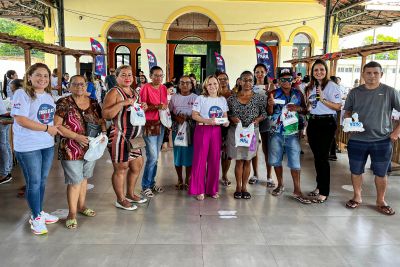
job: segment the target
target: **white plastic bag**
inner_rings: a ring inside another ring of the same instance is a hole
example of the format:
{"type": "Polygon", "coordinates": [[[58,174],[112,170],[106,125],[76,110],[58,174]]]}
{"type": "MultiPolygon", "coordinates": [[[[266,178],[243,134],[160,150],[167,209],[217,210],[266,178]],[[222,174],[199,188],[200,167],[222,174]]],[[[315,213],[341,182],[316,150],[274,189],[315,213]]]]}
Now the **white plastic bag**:
{"type": "Polygon", "coordinates": [[[146,122],[145,113],[140,104],[136,102],[131,106],[130,121],[133,126],[144,126],[146,122]]]}
{"type": "Polygon", "coordinates": [[[95,138],[89,137],[89,148],[85,154],[84,159],[88,161],[94,161],[102,157],[103,154],[108,142],[108,138],[105,134],[101,134],[95,138]]]}
{"type": "Polygon", "coordinates": [[[242,127],[242,123],[240,122],[239,122],[236,127],[235,134],[235,147],[250,147],[251,142],[254,134],[254,124],[252,123],[247,127],[246,128],[242,127]]]}
{"type": "Polygon", "coordinates": [[[184,123],[179,126],[177,134],[174,140],[174,145],[177,146],[182,146],[187,147],[188,145],[188,141],[187,126],[187,122],[185,121],[184,123]]]}
{"type": "Polygon", "coordinates": [[[10,112],[12,107],[12,102],[10,98],[7,98],[2,100],[4,104],[5,108],[8,112],[10,112]]]}
{"type": "Polygon", "coordinates": [[[172,121],[170,112],[168,108],[167,109],[161,110],[159,110],[160,120],[163,125],[168,128],[171,128],[172,124],[172,121]]]}
{"type": "Polygon", "coordinates": [[[287,110],[287,106],[284,106],[282,110],[281,116],[281,120],[284,128],[285,135],[289,135],[294,134],[298,132],[298,116],[297,112],[287,110]]]}

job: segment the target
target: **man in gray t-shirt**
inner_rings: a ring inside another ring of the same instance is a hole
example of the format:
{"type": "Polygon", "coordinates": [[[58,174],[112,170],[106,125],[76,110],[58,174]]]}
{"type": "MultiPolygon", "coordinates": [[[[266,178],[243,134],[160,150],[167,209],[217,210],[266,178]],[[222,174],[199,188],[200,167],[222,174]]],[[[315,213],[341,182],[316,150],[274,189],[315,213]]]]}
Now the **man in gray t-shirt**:
{"type": "Polygon", "coordinates": [[[365,131],[352,133],[348,145],[348,153],[352,180],[354,191],[354,197],[346,203],[346,207],[356,209],[362,202],[361,192],[362,176],[368,156],[371,156],[371,168],[375,176],[375,181],[377,192],[376,206],[379,211],[387,215],[392,215],[396,212],[384,201],[387,183],[387,171],[391,161],[392,151],[392,141],[396,141],[399,137],[400,131],[400,126],[393,130],[391,118],[393,108],[400,111],[400,93],[393,88],[381,83],[380,80],[383,74],[380,64],[372,61],[364,66],[362,76],[366,83],[353,89],[348,94],[344,108],[346,111],[344,117],[349,119],[353,113],[358,113],[359,117],[359,121],[363,123],[365,131]]]}

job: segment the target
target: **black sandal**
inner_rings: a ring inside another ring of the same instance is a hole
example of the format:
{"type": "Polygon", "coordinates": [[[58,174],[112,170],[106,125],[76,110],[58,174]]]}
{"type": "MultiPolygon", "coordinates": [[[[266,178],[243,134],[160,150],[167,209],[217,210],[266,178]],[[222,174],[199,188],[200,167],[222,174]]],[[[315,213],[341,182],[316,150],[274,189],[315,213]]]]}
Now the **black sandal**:
{"type": "Polygon", "coordinates": [[[237,199],[241,199],[242,197],[242,193],[240,192],[234,192],[234,198],[237,199]]]}
{"type": "Polygon", "coordinates": [[[250,199],[251,198],[251,194],[248,192],[242,192],[242,198],[245,199],[250,199]]]}
{"type": "Polygon", "coordinates": [[[313,199],[312,202],[314,203],[321,204],[327,201],[328,199],[328,197],[327,197],[324,199],[322,199],[318,197],[318,198],[313,199]]]}

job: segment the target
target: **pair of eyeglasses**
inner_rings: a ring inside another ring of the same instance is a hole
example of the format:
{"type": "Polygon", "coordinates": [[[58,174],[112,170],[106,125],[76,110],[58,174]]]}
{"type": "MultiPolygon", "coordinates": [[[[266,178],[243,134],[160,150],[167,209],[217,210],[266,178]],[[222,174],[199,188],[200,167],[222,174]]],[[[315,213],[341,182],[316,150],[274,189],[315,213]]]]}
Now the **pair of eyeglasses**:
{"type": "Polygon", "coordinates": [[[218,78],[219,81],[227,81],[229,79],[225,78],[218,78]]]}
{"type": "Polygon", "coordinates": [[[289,78],[280,78],[280,80],[282,83],[287,82],[292,82],[293,80],[293,78],[291,77],[287,77],[289,78]]]}
{"type": "Polygon", "coordinates": [[[163,78],[164,76],[164,74],[160,75],[153,74],[155,75],[152,75],[156,78],[163,78]]]}
{"type": "Polygon", "coordinates": [[[189,85],[193,82],[190,81],[186,82],[182,82],[181,80],[180,85],[189,85]]]}
{"type": "Polygon", "coordinates": [[[241,80],[245,83],[253,83],[253,79],[243,79],[241,80]]]}
{"type": "Polygon", "coordinates": [[[71,86],[76,87],[84,87],[87,85],[84,83],[71,83],[71,86]]]}

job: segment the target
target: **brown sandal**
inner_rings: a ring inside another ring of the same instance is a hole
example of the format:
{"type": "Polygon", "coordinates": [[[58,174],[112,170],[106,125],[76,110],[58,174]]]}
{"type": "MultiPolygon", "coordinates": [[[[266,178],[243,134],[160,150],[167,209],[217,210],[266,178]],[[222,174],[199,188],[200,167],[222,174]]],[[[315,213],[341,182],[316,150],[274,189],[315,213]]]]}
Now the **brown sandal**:
{"type": "Polygon", "coordinates": [[[395,213],[395,211],[388,205],[384,205],[382,206],[377,206],[377,210],[382,213],[386,215],[394,215],[395,213]]]}
{"type": "Polygon", "coordinates": [[[362,202],[357,202],[357,201],[350,199],[352,200],[350,200],[346,203],[346,207],[352,209],[356,209],[361,203],[362,202]]]}

